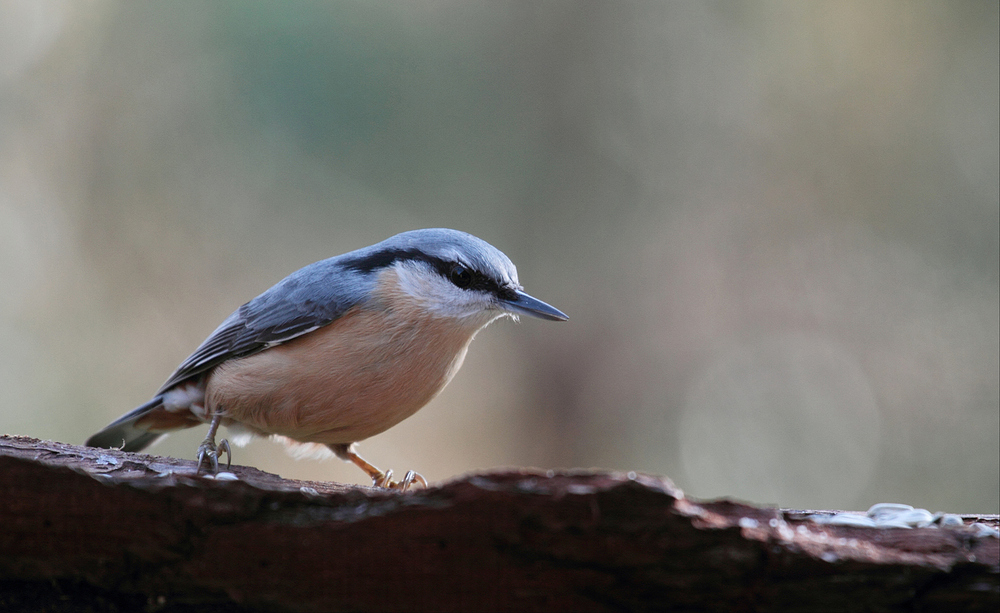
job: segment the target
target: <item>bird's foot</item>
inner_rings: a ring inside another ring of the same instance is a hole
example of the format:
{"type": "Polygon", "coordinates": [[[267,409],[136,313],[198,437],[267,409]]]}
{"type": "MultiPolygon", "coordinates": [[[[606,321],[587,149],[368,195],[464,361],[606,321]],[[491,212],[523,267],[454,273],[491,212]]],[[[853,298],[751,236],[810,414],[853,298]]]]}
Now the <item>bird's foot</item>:
{"type": "Polygon", "coordinates": [[[347,444],[332,444],[328,445],[337,456],[346,461],[353,463],[364,471],[372,480],[375,487],[397,490],[405,492],[413,483],[419,483],[422,487],[428,488],[428,481],[421,475],[412,470],[407,472],[403,479],[397,482],[392,480],[392,470],[383,471],[367,461],[356,452],[354,443],[347,444]]]}
{"type": "Polygon", "coordinates": [[[198,461],[196,475],[201,473],[203,466],[207,468],[211,469],[211,474],[218,474],[219,470],[219,455],[224,452],[227,458],[226,471],[230,470],[232,457],[230,443],[225,439],[221,440],[217,446],[212,438],[206,438],[201,444],[198,449],[197,459],[198,461]]]}
{"type": "Polygon", "coordinates": [[[392,481],[392,469],[384,472],[380,471],[371,475],[375,487],[405,491],[414,483],[418,483],[424,488],[428,488],[428,482],[422,475],[412,470],[408,471],[401,481],[392,481]]]}

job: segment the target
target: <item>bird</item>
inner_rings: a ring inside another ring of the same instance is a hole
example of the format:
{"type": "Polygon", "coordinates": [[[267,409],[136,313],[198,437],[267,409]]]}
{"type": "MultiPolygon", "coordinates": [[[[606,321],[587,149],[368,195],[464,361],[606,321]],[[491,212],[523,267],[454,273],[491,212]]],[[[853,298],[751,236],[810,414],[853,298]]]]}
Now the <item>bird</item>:
{"type": "Polygon", "coordinates": [[[366,472],[375,487],[405,490],[415,482],[427,488],[426,478],[411,470],[399,482],[357,454],[357,442],[385,431],[415,413],[443,390],[460,368],[472,339],[481,329],[499,318],[524,316],[564,322],[569,316],[524,292],[511,259],[487,242],[463,231],[431,227],[401,233],[375,244],[310,264],[294,272],[234,311],[184,360],[148,402],[132,410],[86,440],[86,446],[139,452],[172,431],[208,424],[210,429],[197,449],[197,468],[219,472],[219,456],[227,454],[227,471],[233,458],[228,440],[215,441],[220,424],[236,435],[271,436],[292,444],[319,444],[366,472]]]}

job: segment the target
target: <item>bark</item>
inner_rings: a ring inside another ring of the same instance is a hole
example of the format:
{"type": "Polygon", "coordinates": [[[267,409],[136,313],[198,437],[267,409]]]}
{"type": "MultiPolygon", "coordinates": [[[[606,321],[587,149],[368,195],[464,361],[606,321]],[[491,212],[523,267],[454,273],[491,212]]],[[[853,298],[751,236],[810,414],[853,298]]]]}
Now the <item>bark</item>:
{"type": "Polygon", "coordinates": [[[688,499],[669,481],[655,476],[593,471],[502,471],[469,475],[423,490],[400,493],[330,483],[291,481],[249,467],[233,467],[237,481],[195,477],[193,461],[87,448],[21,437],[0,437],[0,611],[241,611],[264,610],[311,611],[619,611],[623,610],[706,611],[996,611],[1000,605],[1000,539],[978,533],[970,522],[998,523],[998,516],[964,516],[967,525],[953,528],[885,529],[817,524],[806,518],[811,512],[761,508],[727,500],[705,502],[688,499]]]}

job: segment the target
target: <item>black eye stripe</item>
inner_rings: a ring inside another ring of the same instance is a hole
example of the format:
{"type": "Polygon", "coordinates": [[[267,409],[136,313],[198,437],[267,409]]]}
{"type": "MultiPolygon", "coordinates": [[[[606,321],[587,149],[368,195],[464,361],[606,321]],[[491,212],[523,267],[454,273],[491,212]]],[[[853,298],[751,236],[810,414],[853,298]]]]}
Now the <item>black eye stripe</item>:
{"type": "Polygon", "coordinates": [[[429,264],[440,274],[458,287],[464,289],[487,292],[497,296],[502,299],[510,300],[516,298],[516,294],[513,289],[501,286],[496,280],[465,264],[447,261],[416,250],[389,249],[376,252],[364,257],[347,260],[342,264],[345,268],[367,273],[390,266],[398,261],[420,261],[429,264]],[[470,277],[468,283],[463,286],[464,281],[457,283],[453,276],[456,267],[462,268],[470,277]]]}
{"type": "Polygon", "coordinates": [[[343,268],[369,273],[375,270],[388,267],[397,261],[418,260],[434,264],[433,260],[416,250],[388,249],[375,252],[363,257],[355,257],[342,262],[343,268]]]}
{"type": "Polygon", "coordinates": [[[470,290],[487,292],[499,296],[503,290],[498,283],[484,274],[460,264],[449,264],[447,272],[445,275],[457,288],[470,290]]]}

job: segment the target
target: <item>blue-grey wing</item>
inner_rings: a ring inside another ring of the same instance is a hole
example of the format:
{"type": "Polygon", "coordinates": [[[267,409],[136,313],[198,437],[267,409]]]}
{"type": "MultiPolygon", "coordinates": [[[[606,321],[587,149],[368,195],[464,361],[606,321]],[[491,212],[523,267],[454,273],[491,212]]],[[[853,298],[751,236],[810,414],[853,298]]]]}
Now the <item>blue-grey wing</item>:
{"type": "Polygon", "coordinates": [[[244,357],[290,340],[333,322],[362,300],[363,289],[355,284],[347,284],[341,281],[340,268],[333,259],[313,264],[297,271],[235,311],[183,362],[159,390],[159,394],[181,382],[203,373],[229,359],[244,357]]]}

